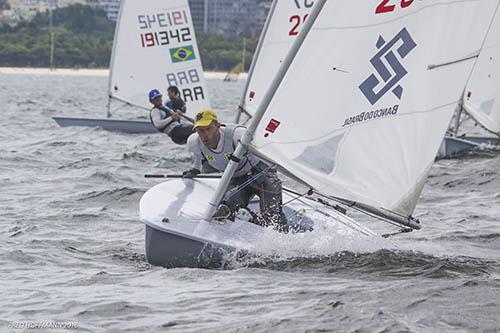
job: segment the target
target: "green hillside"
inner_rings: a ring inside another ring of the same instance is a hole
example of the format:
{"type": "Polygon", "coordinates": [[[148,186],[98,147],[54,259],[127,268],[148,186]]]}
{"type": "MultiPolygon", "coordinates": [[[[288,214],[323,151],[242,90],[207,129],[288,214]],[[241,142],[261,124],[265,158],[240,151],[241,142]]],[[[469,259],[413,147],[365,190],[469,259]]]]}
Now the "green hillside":
{"type": "MultiPolygon", "coordinates": [[[[54,66],[68,68],[108,68],[114,34],[115,22],[108,20],[104,11],[83,5],[74,5],[65,8],[55,9],[53,13],[53,23],[55,45],[54,50],[54,66]]],[[[50,67],[50,47],[49,12],[37,14],[31,21],[22,21],[16,26],[0,25],[0,67],[50,67]]],[[[242,52],[242,39],[233,39],[218,35],[197,33],[197,37],[202,61],[205,69],[225,71],[230,69],[241,62],[242,52]]],[[[248,69],[258,38],[247,39],[246,56],[246,68],[248,69]]]]}

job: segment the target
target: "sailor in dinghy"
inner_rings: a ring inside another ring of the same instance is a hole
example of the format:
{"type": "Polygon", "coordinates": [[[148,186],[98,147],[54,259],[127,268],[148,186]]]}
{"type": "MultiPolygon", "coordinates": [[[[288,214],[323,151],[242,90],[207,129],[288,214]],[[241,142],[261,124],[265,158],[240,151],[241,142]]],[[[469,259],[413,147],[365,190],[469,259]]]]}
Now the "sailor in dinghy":
{"type": "Polygon", "coordinates": [[[180,122],[184,111],[181,109],[175,109],[175,111],[164,106],[163,103],[162,94],[156,89],[154,89],[149,92],[149,100],[153,107],[150,111],[150,120],[154,127],[160,132],[167,134],[175,144],[185,144],[191,134],[193,134],[193,125],[180,122]]]}
{"type": "Polygon", "coordinates": [[[252,217],[252,222],[263,226],[273,225],[278,231],[288,231],[286,220],[282,208],[282,188],[280,179],[277,177],[276,170],[250,153],[237,160],[232,155],[246,128],[235,124],[220,125],[216,113],[211,109],[205,109],[196,114],[194,128],[197,133],[188,138],[188,147],[193,159],[192,168],[183,173],[183,178],[192,178],[199,174],[202,167],[202,161],[206,161],[208,165],[219,172],[223,172],[231,160],[238,162],[239,166],[230,184],[228,193],[216,212],[214,219],[222,220],[227,219],[233,220],[240,210],[245,209],[252,217]],[[251,199],[255,194],[259,197],[260,214],[257,215],[247,209],[251,199]]]}

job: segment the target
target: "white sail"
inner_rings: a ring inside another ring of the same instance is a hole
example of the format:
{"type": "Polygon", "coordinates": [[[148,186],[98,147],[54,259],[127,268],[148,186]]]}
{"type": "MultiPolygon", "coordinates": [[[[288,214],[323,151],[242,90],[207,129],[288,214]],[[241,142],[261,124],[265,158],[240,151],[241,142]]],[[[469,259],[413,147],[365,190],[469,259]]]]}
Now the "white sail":
{"type": "Polygon", "coordinates": [[[202,67],[189,7],[187,0],[146,0],[142,1],[122,0],[119,18],[116,29],[111,66],[109,86],[109,96],[139,107],[150,108],[147,94],[152,89],[158,89],[165,94],[169,85],[178,86],[189,110],[193,113],[204,107],[208,107],[209,103],[205,86],[202,67]]]}
{"type": "MultiPolygon", "coordinates": [[[[254,151],[277,163],[321,193],[408,215],[412,213],[435,155],[473,67],[475,58],[471,57],[480,50],[499,0],[467,1],[447,0],[437,1],[387,0],[381,1],[353,0],[317,1],[316,7],[323,6],[299,48],[293,58],[282,80],[274,80],[279,85],[267,105],[267,95],[261,106],[265,112],[254,134],[252,145],[254,151]]],[[[254,120],[263,111],[259,107],[254,120]]]]}
{"type": "Polygon", "coordinates": [[[500,10],[497,11],[485,42],[465,91],[464,100],[464,109],[472,118],[488,130],[500,136],[500,10]]]}
{"type": "Polygon", "coordinates": [[[308,0],[282,1],[274,0],[273,4],[267,18],[266,24],[260,38],[258,47],[256,51],[247,83],[241,104],[242,109],[250,115],[254,114],[269,87],[272,80],[295,39],[311,11],[314,4],[314,0],[308,0]]]}

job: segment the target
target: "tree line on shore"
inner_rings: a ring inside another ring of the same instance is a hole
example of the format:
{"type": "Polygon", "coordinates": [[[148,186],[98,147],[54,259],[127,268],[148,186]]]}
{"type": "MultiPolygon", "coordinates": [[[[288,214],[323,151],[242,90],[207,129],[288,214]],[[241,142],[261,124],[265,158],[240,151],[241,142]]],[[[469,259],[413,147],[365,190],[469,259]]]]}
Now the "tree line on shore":
{"type": "MultiPolygon", "coordinates": [[[[69,68],[108,68],[109,64],[114,34],[115,22],[107,19],[105,11],[88,6],[78,4],[67,7],[53,10],[54,58],[54,67],[69,68]]],[[[49,26],[49,12],[44,13],[37,13],[31,21],[20,21],[16,26],[0,25],[0,67],[50,67],[50,56],[51,38],[49,26]]],[[[232,39],[221,35],[197,33],[198,46],[204,69],[209,70],[228,71],[242,61],[243,39],[232,39]]],[[[259,38],[251,38],[247,40],[245,51],[246,69],[248,68],[259,38]]]]}

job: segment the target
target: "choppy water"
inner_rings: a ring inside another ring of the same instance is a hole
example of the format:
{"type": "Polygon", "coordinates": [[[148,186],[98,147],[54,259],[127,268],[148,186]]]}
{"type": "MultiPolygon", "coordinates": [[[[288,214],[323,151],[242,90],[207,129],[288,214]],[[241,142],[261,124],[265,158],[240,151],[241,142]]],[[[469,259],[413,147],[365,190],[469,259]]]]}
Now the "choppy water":
{"type": "MultiPolygon", "coordinates": [[[[424,222],[423,230],[393,238],[391,242],[351,242],[330,237],[320,238],[277,239],[272,246],[279,251],[277,256],[235,264],[229,270],[166,269],[148,266],[144,257],[143,225],[138,221],[138,203],[142,194],[156,182],[144,179],[143,174],[151,172],[174,172],[185,169],[190,162],[186,152],[161,135],[125,135],[87,128],[59,128],[49,117],[60,115],[101,116],[105,114],[107,78],[0,74],[0,108],[2,119],[0,134],[0,331],[20,331],[8,327],[9,323],[22,321],[45,322],[77,322],[81,332],[236,331],[298,331],[387,332],[500,331],[500,156],[489,152],[436,162],[415,214],[424,222]]],[[[232,111],[239,99],[243,84],[208,80],[215,107],[223,112],[225,120],[232,120],[232,111]]],[[[115,113],[131,114],[130,110],[115,113]]]]}

